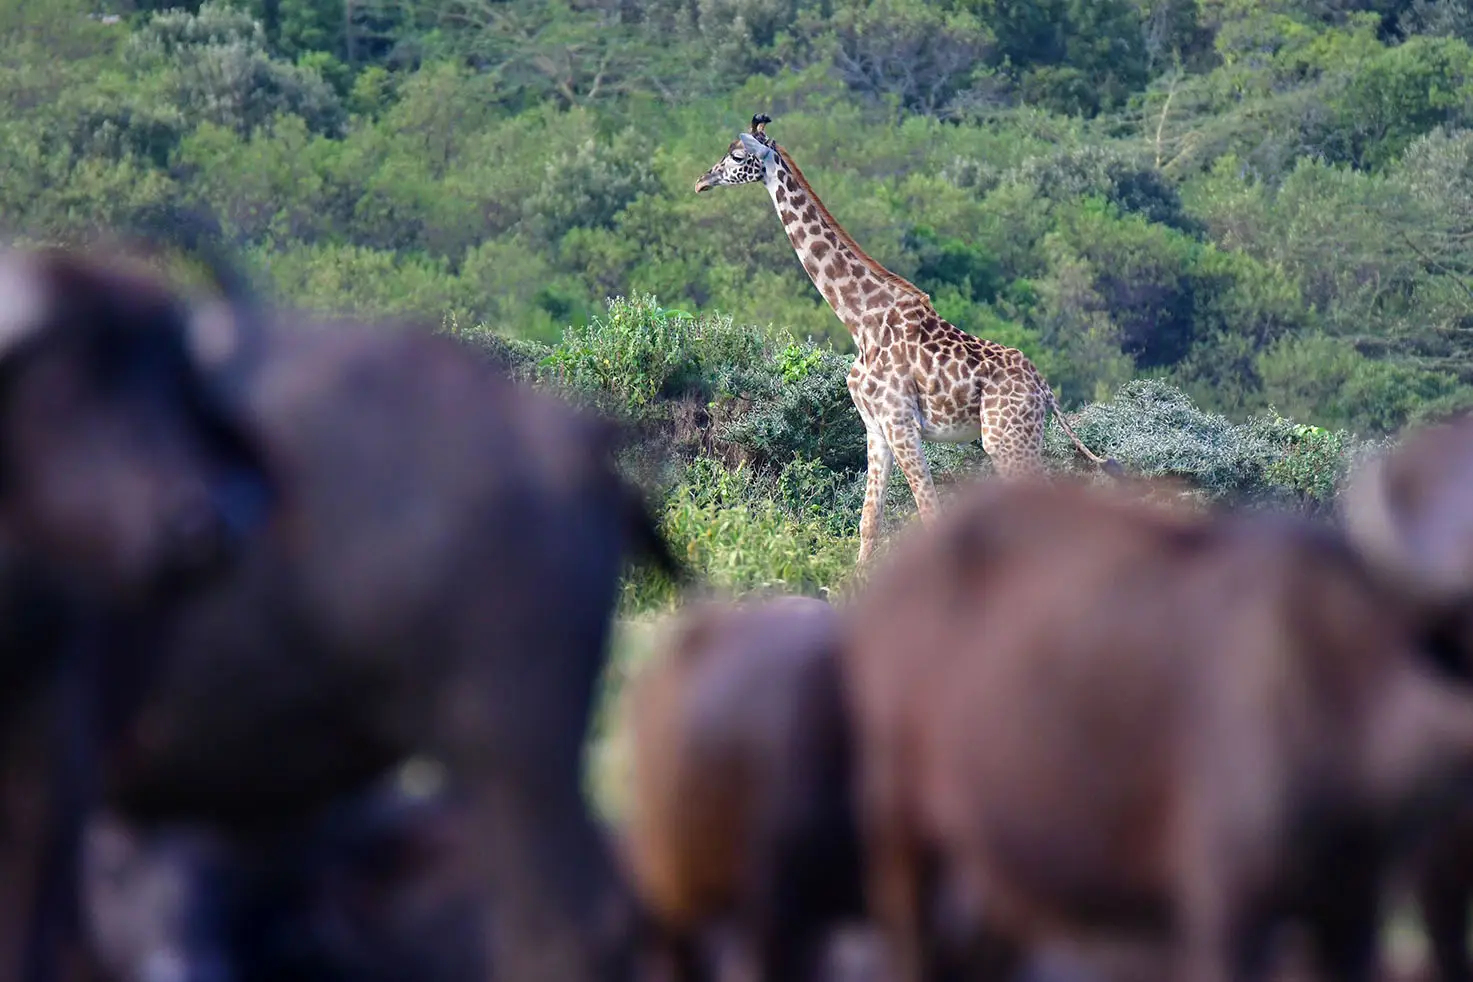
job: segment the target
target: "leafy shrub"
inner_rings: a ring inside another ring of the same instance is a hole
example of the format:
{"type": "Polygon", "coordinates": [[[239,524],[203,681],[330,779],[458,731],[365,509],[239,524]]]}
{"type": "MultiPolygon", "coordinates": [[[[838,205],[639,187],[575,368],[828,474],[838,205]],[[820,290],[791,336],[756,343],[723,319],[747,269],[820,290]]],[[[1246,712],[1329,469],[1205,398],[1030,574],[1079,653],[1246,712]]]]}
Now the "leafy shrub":
{"type": "Polygon", "coordinates": [[[1281,455],[1265,468],[1265,478],[1270,482],[1288,489],[1305,501],[1321,504],[1330,503],[1347,474],[1350,459],[1351,441],[1345,430],[1333,431],[1307,424],[1299,424],[1272,413],[1265,417],[1256,417],[1254,422],[1267,439],[1281,449],[1281,455]]]}
{"type": "Polygon", "coordinates": [[[866,438],[863,424],[849,394],[846,381],[853,359],[811,342],[792,343],[778,353],[774,367],[747,372],[737,383],[754,407],[723,429],[722,438],[748,451],[759,465],[780,469],[796,459],[812,460],[837,473],[864,469],[866,458],[866,438]]]}
{"type": "MultiPolygon", "coordinates": [[[[1329,500],[1343,475],[1341,469],[1359,444],[1347,433],[1302,429],[1272,412],[1237,425],[1221,415],[1203,412],[1180,390],[1158,380],[1138,380],[1125,384],[1113,400],[1088,406],[1070,421],[1075,431],[1097,454],[1113,456],[1128,470],[1148,477],[1169,476],[1184,478],[1208,498],[1254,502],[1321,503],[1329,500]]],[[[1061,430],[1050,428],[1047,447],[1051,456],[1072,461],[1075,451],[1061,430]]]]}
{"type": "Polygon", "coordinates": [[[651,294],[628,298],[610,298],[605,316],[595,316],[586,328],[570,328],[544,364],[550,378],[601,403],[611,403],[622,412],[638,415],[650,409],[657,397],[697,393],[711,395],[715,380],[725,373],[755,361],[762,349],[762,338],[747,330],[735,328],[730,316],[700,315],[662,308],[651,294]]]}
{"type": "Polygon", "coordinates": [[[548,346],[534,340],[509,337],[484,322],[463,326],[455,319],[450,319],[444,327],[445,332],[475,349],[492,363],[514,377],[529,381],[535,379],[539,367],[552,353],[548,346]]]}
{"type": "Polygon", "coordinates": [[[865,493],[865,474],[832,470],[818,460],[796,457],[782,468],[774,483],[775,498],[787,510],[800,519],[817,523],[831,535],[843,537],[857,535],[865,493]]]}
{"type": "MultiPolygon", "coordinates": [[[[857,553],[857,540],[834,536],[820,520],[798,518],[761,492],[760,485],[745,468],[729,469],[709,458],[701,458],[689,468],[685,481],[669,498],[661,521],[662,531],[678,555],[712,586],[734,595],[775,590],[819,596],[834,595],[849,580],[857,553]]],[[[668,584],[655,574],[638,573],[626,580],[623,603],[626,612],[669,603],[673,598],[668,584]]]]}

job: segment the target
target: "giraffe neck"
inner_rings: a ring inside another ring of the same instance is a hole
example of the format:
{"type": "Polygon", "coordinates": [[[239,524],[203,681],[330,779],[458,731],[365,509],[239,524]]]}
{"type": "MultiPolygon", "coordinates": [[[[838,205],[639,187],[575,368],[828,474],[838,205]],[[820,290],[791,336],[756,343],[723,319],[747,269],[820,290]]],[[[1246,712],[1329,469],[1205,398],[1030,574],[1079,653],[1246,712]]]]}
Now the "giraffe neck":
{"type": "Polygon", "coordinates": [[[876,331],[886,312],[902,295],[916,294],[924,298],[924,293],[867,255],[827,211],[804,177],[784,152],[780,154],[780,164],[764,181],[785,232],[815,286],[862,350],[876,331]]]}

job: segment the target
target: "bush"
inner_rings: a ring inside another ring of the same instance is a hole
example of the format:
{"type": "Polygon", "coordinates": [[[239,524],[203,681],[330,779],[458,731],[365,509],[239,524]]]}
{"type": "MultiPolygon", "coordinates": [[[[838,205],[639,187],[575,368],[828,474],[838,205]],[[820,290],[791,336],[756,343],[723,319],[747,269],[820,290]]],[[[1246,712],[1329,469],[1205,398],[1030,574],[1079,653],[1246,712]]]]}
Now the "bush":
{"type": "Polygon", "coordinates": [[[866,474],[832,470],[820,461],[798,457],[790,461],[781,471],[774,482],[776,500],[787,510],[799,519],[817,523],[831,535],[844,537],[857,535],[865,493],[866,474]]]}
{"type": "Polygon", "coordinates": [[[526,381],[535,380],[539,367],[551,355],[551,348],[537,341],[507,336],[484,323],[463,326],[452,318],[443,328],[445,332],[473,348],[490,362],[512,377],[526,381]]]}
{"type": "Polygon", "coordinates": [[[1028,158],[1006,175],[1005,179],[1028,188],[1038,195],[1057,202],[1068,202],[1087,197],[1101,197],[1127,214],[1139,214],[1145,221],[1164,224],[1193,235],[1201,234],[1204,230],[1200,223],[1185,212],[1179,191],[1159,170],[1120,150],[1097,145],[1063,149],[1052,154],[1028,158]]]}
{"type": "MultiPolygon", "coordinates": [[[[853,571],[858,544],[853,537],[836,537],[820,520],[798,518],[763,493],[763,487],[746,468],[729,469],[705,457],[692,464],[683,483],[669,498],[661,521],[662,530],[678,556],[709,584],[732,595],[771,591],[833,597],[844,587],[853,571]]],[[[670,604],[675,598],[668,583],[657,574],[636,573],[626,580],[622,607],[629,612],[670,604]]]]}
{"type": "Polygon", "coordinates": [[[1313,507],[1328,506],[1338,491],[1348,472],[1353,444],[1344,430],[1332,431],[1306,424],[1299,424],[1272,413],[1267,416],[1255,418],[1256,427],[1273,444],[1281,449],[1281,455],[1265,468],[1265,478],[1272,483],[1285,488],[1313,507]]]}
{"type": "Polygon", "coordinates": [[[294,302],[311,311],[362,317],[368,319],[405,318],[437,326],[448,318],[466,321],[479,320],[483,313],[475,309],[475,300],[443,261],[393,251],[327,244],[274,250],[256,249],[250,258],[267,273],[277,292],[292,297],[294,302]]]}
{"type": "Polygon", "coordinates": [[[746,450],[759,465],[780,469],[797,459],[816,461],[833,472],[862,471],[866,465],[866,437],[864,427],[847,389],[847,377],[853,359],[811,342],[791,343],[778,351],[773,361],[746,372],[732,382],[754,406],[722,430],[721,438],[746,450]]]}
{"type": "MultiPolygon", "coordinates": [[[[1207,499],[1253,503],[1273,503],[1321,507],[1330,501],[1350,460],[1364,445],[1344,431],[1331,432],[1297,425],[1271,412],[1240,424],[1197,408],[1183,392],[1159,380],[1137,380],[1124,385],[1113,400],[1088,406],[1070,421],[1074,430],[1096,454],[1113,456],[1128,470],[1147,477],[1183,477],[1207,499]]],[[[1050,455],[1072,461],[1075,449],[1057,428],[1049,429],[1048,448],[1050,455]]]]}
{"type": "Polygon", "coordinates": [[[1287,339],[1258,355],[1257,365],[1267,396],[1297,419],[1384,433],[1394,432],[1412,419],[1418,408],[1455,394],[1458,381],[1450,375],[1368,358],[1342,340],[1319,336],[1287,339]]]}
{"type": "Polygon", "coordinates": [[[700,315],[661,308],[653,295],[642,295],[631,298],[618,297],[608,300],[606,316],[595,316],[586,328],[570,328],[544,364],[549,379],[602,405],[637,417],[650,411],[657,397],[672,398],[683,395],[714,396],[719,379],[760,357],[764,339],[750,330],[734,328],[730,316],[700,315]]]}

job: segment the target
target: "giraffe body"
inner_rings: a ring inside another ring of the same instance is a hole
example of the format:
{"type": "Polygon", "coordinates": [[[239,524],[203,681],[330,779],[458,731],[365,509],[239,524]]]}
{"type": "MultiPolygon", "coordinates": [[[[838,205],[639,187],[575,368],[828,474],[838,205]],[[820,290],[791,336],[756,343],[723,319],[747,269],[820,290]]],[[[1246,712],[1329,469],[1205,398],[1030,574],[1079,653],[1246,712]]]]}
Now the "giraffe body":
{"type": "Polygon", "coordinates": [[[867,433],[867,486],[860,526],[860,564],[869,558],[879,538],[883,501],[893,467],[898,464],[909,484],[922,522],[934,518],[938,500],[922,447],[922,442],[964,443],[980,438],[998,474],[1007,478],[1042,472],[1044,428],[1051,408],[1079,450],[1114,474],[1119,466],[1092,453],[1069,428],[1045,378],[1021,351],[967,334],[937,315],[928,294],[868,256],[830,214],[786,151],[765,135],[766,116],[756,116],[750,133],[742,133],[729,147],[726,155],[697,182],[696,190],[760,182],[766,187],[785,231],[809,277],[855,341],[858,351],[847,385],[867,433]]]}

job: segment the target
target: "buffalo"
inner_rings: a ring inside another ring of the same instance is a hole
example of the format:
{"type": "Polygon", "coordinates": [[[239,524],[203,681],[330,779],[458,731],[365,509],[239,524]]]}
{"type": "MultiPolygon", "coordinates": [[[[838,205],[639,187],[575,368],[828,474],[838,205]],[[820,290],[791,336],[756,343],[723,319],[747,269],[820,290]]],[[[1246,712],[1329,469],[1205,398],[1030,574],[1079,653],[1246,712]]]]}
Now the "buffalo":
{"type": "Polygon", "coordinates": [[[249,541],[239,562],[148,636],[161,665],[103,764],[105,801],[123,818],[144,828],[168,821],[208,826],[238,841],[272,838],[406,757],[425,754],[442,761],[465,794],[474,834],[464,862],[489,884],[497,916],[487,924],[488,960],[517,980],[618,978],[630,970],[633,908],[580,793],[583,746],[625,560],[638,554],[675,569],[637,492],[615,469],[617,429],[546,394],[516,385],[455,339],[399,326],[320,321],[228,300],[208,306],[199,354],[228,403],[250,421],[281,494],[272,522],[249,541]]]}
{"type": "Polygon", "coordinates": [[[653,662],[635,680],[627,705],[631,742],[631,799],[620,834],[631,880],[669,962],[681,979],[709,978],[715,937],[732,927],[759,978],[778,980],[812,978],[831,930],[864,916],[859,850],[852,805],[852,747],[838,673],[839,613],[820,600],[788,597],[738,605],[704,603],[682,613],[653,662]]]}
{"type": "Polygon", "coordinates": [[[901,541],[854,602],[841,650],[860,759],[859,806],[872,908],[893,942],[902,978],[1003,978],[1048,944],[1115,939],[1158,946],[1176,978],[1192,981],[1263,978],[1278,925],[1302,925],[1322,969],[1336,979],[1365,979],[1376,966],[1379,911],[1387,863],[1473,774],[1473,700],[1447,683],[1423,643],[1419,617],[1386,589],[1378,572],[1333,528],[1287,516],[1201,512],[1063,481],[988,484],[961,497],[936,526],[901,541]]]}

